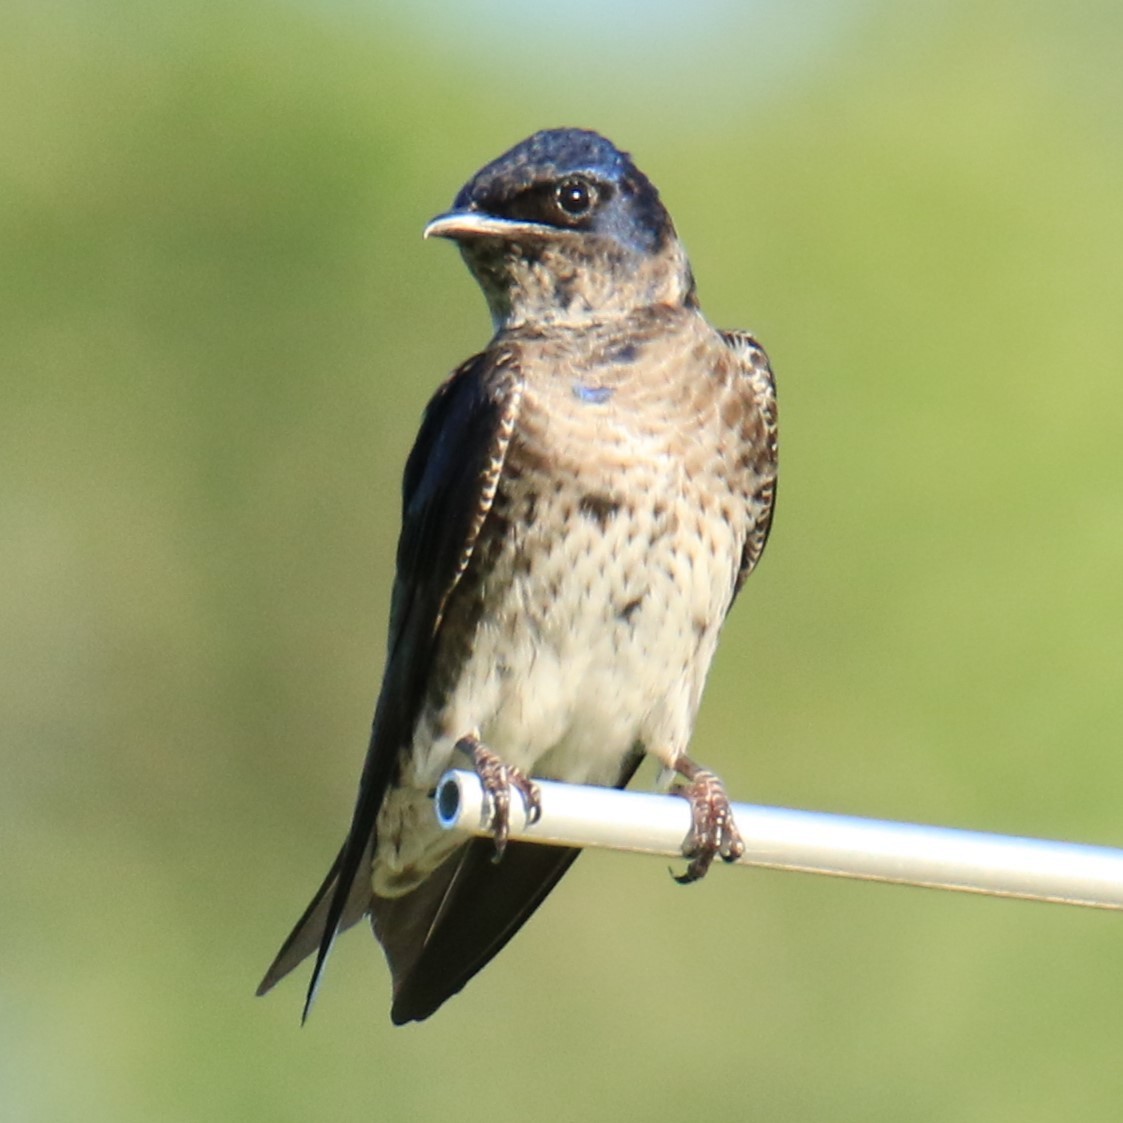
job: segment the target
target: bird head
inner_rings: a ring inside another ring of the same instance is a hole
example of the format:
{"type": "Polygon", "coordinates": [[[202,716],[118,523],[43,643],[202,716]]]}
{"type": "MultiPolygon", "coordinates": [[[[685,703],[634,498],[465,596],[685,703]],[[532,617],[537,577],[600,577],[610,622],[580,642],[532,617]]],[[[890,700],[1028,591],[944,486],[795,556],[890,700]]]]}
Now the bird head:
{"type": "Polygon", "coordinates": [[[694,283],[687,258],[656,189],[626,154],[595,132],[577,129],[556,129],[537,132],[481,169],[460,191],[451,210],[430,221],[424,234],[456,240],[468,265],[482,287],[497,328],[524,323],[570,323],[603,320],[654,304],[682,304],[694,301],[694,283]]]}

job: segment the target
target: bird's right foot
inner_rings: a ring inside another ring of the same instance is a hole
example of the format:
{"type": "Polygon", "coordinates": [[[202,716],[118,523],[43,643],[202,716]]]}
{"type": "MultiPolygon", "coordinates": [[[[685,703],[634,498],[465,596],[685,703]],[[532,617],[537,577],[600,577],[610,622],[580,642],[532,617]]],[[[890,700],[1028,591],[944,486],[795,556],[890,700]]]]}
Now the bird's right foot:
{"type": "Polygon", "coordinates": [[[510,794],[512,789],[518,790],[523,799],[528,823],[535,823],[541,817],[541,801],[538,786],[519,769],[506,763],[474,735],[467,735],[457,742],[456,748],[468,755],[485,791],[491,809],[489,827],[493,835],[495,847],[494,862],[499,863],[505,851],[510,831],[510,794]]]}

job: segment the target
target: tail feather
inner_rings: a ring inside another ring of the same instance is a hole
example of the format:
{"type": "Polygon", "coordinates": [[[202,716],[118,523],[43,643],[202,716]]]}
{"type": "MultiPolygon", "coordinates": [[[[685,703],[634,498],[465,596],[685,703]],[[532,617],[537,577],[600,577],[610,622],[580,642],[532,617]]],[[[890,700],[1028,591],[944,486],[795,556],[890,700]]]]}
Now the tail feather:
{"type": "MultiPolygon", "coordinates": [[[[264,995],[281,979],[321,946],[343,854],[342,850],[333,863],[325,879],[280,949],[257,989],[256,995],[264,995]]],[[[371,900],[369,878],[357,878],[352,887],[338,927],[343,930],[356,924],[368,910],[371,900]]]]}
{"type": "Polygon", "coordinates": [[[495,843],[486,837],[472,840],[447,859],[421,886],[401,898],[372,898],[371,917],[375,933],[385,951],[393,979],[392,1021],[396,1024],[425,1019],[457,992],[504,947],[566,872],[581,850],[512,842],[499,863],[494,862],[495,843]]]}

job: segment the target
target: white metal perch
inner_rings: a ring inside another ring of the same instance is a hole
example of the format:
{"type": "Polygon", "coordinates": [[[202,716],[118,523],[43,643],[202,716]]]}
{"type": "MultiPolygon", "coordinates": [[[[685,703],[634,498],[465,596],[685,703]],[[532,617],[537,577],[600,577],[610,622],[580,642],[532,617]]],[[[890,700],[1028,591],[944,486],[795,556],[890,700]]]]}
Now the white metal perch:
{"type": "MultiPolygon", "coordinates": [[[[1102,847],[745,804],[734,804],[735,819],[746,848],[739,864],[1111,909],[1123,909],[1123,851],[1102,847]]],[[[679,858],[691,822],[688,801],[675,796],[539,781],[542,817],[528,825],[521,797],[514,791],[510,801],[510,839],[551,845],[606,848],[679,858]]],[[[490,807],[479,780],[473,772],[455,770],[444,774],[436,790],[436,812],[442,828],[487,836],[490,807]]]]}

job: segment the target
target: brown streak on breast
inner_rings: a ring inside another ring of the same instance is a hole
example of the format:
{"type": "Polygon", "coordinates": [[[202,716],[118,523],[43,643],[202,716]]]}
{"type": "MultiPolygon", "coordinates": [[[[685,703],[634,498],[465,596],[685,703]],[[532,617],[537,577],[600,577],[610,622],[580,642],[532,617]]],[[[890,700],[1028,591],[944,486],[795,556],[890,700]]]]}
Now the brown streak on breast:
{"type": "Polygon", "coordinates": [[[610,496],[602,494],[589,493],[581,496],[577,505],[582,515],[595,521],[603,532],[609,521],[619,512],[620,502],[610,496]]]}

